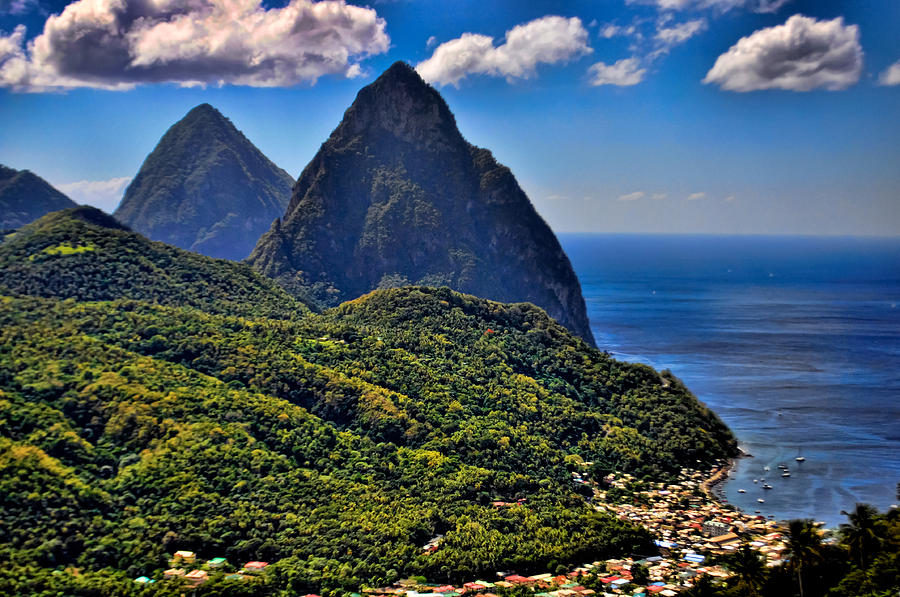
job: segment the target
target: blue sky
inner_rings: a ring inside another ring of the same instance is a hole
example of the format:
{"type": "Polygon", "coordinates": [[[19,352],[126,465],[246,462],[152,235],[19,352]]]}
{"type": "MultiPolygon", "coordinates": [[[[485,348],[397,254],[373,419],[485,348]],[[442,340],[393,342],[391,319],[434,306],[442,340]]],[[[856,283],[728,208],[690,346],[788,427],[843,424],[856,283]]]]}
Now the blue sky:
{"type": "Polygon", "coordinates": [[[397,59],[411,63],[444,94],[464,135],[510,167],[542,215],[558,232],[900,234],[900,2],[893,0],[604,0],[561,2],[394,0],[369,4],[303,0],[259,4],[259,0],[209,0],[181,1],[95,0],[89,12],[87,1],[0,0],[0,163],[36,172],[82,202],[88,201],[110,210],[165,130],[197,103],[208,102],[220,109],[273,161],[296,177],[341,118],[357,91],[397,59]]]}

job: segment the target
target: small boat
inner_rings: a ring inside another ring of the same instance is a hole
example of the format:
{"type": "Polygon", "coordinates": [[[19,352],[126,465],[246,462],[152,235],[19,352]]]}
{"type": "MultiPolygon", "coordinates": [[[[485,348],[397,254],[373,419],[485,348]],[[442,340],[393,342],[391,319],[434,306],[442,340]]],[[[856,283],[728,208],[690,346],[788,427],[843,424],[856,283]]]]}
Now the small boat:
{"type": "Polygon", "coordinates": [[[790,472],[786,470],[781,474],[781,477],[785,478],[790,477],[790,472]]]}
{"type": "Polygon", "coordinates": [[[758,479],[753,479],[753,483],[755,484],[758,483],[758,479]]]}
{"type": "Polygon", "coordinates": [[[805,457],[801,456],[799,456],[795,458],[795,461],[799,462],[803,462],[805,461],[805,457]]]}
{"type": "Polygon", "coordinates": [[[760,498],[761,499],[757,499],[757,502],[760,503],[765,503],[765,500],[760,498]]]}
{"type": "Polygon", "coordinates": [[[746,493],[746,490],[744,489],[738,489],[738,493],[746,493]]]}
{"type": "Polygon", "coordinates": [[[765,484],[763,486],[764,491],[765,490],[771,490],[773,487],[771,485],[765,484]]]}
{"type": "Polygon", "coordinates": [[[764,469],[767,473],[770,469],[770,467],[768,466],[764,466],[764,469]]]}
{"type": "Polygon", "coordinates": [[[787,470],[787,466],[784,464],[780,464],[779,463],[778,468],[782,470],[787,470]]]}

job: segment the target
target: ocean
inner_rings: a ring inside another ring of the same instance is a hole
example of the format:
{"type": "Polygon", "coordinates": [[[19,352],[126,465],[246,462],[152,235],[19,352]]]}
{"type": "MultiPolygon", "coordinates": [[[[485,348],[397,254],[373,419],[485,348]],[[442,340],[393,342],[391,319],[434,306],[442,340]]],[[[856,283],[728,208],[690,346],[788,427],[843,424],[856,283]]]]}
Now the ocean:
{"type": "Polygon", "coordinates": [[[746,512],[783,519],[810,518],[835,526],[847,520],[839,513],[862,501],[884,509],[897,502],[900,479],[900,239],[732,236],[559,235],[580,280],[597,345],[619,359],[671,370],[736,433],[741,447],[753,457],[740,459],[722,490],[723,497],[746,512]],[[782,478],[778,464],[787,465],[791,477],[782,478]]]}

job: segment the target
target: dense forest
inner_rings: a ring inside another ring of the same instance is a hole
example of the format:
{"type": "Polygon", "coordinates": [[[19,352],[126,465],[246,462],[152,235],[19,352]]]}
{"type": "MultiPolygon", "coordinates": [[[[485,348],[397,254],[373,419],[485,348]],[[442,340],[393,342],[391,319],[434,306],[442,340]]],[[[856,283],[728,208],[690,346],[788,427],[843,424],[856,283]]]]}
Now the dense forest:
{"type": "Polygon", "coordinates": [[[572,483],[571,472],[621,470],[661,477],[733,454],[736,443],[727,428],[671,375],[612,360],[528,304],[506,305],[424,286],[379,291],[317,315],[245,266],[195,255],[142,238],[93,209],[54,213],[19,231],[0,246],[0,494],[0,560],[0,594],[177,594],[178,582],[136,585],[131,578],[159,573],[175,549],[194,550],[201,558],[226,557],[233,564],[255,559],[274,562],[262,580],[240,584],[218,578],[203,585],[197,594],[271,594],[313,591],[334,595],[415,575],[456,582],[500,569],[541,572],[652,547],[649,534],[592,508],[590,490],[572,483]],[[437,535],[444,535],[437,550],[422,547],[437,535]]]}

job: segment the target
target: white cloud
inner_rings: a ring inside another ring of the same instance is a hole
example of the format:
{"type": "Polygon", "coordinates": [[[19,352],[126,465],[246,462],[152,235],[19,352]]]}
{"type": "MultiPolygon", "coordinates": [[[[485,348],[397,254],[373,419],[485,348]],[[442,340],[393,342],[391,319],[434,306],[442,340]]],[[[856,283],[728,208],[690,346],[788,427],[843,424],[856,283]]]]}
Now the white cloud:
{"type": "Polygon", "coordinates": [[[845,25],[841,17],[828,21],[821,21],[800,15],[794,15],[783,25],[759,30],[741,39],[718,59],[702,82],[718,84],[723,89],[741,92],[766,89],[781,89],[797,91],[808,91],[818,88],[833,90],[845,89],[858,81],[862,69],[863,53],[859,41],[859,28],[855,25],[845,25]]]}
{"type": "Polygon", "coordinates": [[[642,191],[637,191],[632,193],[626,194],[618,197],[617,201],[632,201],[640,199],[644,197],[645,193],[642,191]]]}
{"type": "Polygon", "coordinates": [[[652,4],[663,10],[711,9],[721,12],[725,12],[735,9],[745,9],[759,13],[772,13],[776,12],[791,0],[626,0],[626,4],[652,4]]]}
{"type": "Polygon", "coordinates": [[[659,27],[656,32],[655,39],[666,47],[672,47],[683,43],[692,37],[706,29],[707,25],[706,19],[698,19],[689,21],[670,27],[659,27]]]}
{"type": "Polygon", "coordinates": [[[651,198],[655,200],[660,200],[664,199],[669,195],[666,193],[654,193],[651,198]]]}
{"type": "Polygon", "coordinates": [[[485,35],[468,33],[438,46],[430,58],[418,64],[416,69],[425,81],[447,85],[458,85],[459,81],[471,74],[482,74],[505,77],[509,80],[533,78],[537,64],[563,63],[593,52],[587,44],[588,34],[580,19],[555,16],[546,16],[515,27],[506,33],[504,43],[495,47],[493,38],[485,35]]]}
{"type": "Polygon", "coordinates": [[[431,48],[437,44],[437,38],[433,35],[428,38],[426,42],[426,46],[427,48],[431,48]]]}
{"type": "Polygon", "coordinates": [[[704,192],[696,192],[687,196],[687,200],[689,201],[693,201],[702,199],[706,198],[706,193],[704,192]]]}
{"type": "Polygon", "coordinates": [[[359,58],[388,51],[390,42],[383,20],[371,9],[349,5],[343,0],[292,0],[282,8],[265,8],[260,0],[77,0],[46,20],[42,33],[24,46],[24,28],[0,38],[0,86],[22,91],[38,91],[85,87],[126,90],[142,83],[173,82],[185,85],[226,84],[257,86],[287,86],[314,81],[325,74],[359,75],[359,58]],[[7,51],[10,44],[17,46],[14,52],[7,51]]]}
{"type": "Polygon", "coordinates": [[[882,72],[879,78],[879,84],[885,86],[893,86],[900,85],[900,59],[898,61],[889,66],[886,70],[882,72]]]}
{"type": "Polygon", "coordinates": [[[611,65],[600,62],[593,65],[587,70],[590,77],[590,84],[594,86],[608,85],[625,86],[632,86],[641,82],[646,74],[646,68],[640,68],[640,62],[636,57],[626,59],[622,59],[611,65]]]}
{"type": "Polygon", "coordinates": [[[736,195],[733,195],[733,194],[726,197],[725,197],[724,201],[730,203],[731,203],[736,201],[736,195]]]}
{"type": "Polygon", "coordinates": [[[6,14],[17,15],[22,15],[36,9],[40,8],[38,0],[0,0],[0,15],[6,14]]]}
{"type": "Polygon", "coordinates": [[[636,25],[633,24],[628,26],[620,26],[610,23],[611,24],[606,24],[600,29],[599,34],[601,38],[610,39],[617,36],[632,36],[638,33],[636,25]]]}
{"type": "Polygon", "coordinates": [[[127,177],[119,177],[106,180],[93,181],[85,180],[53,185],[67,195],[76,203],[95,206],[111,214],[118,205],[131,178],[127,177]]]}

